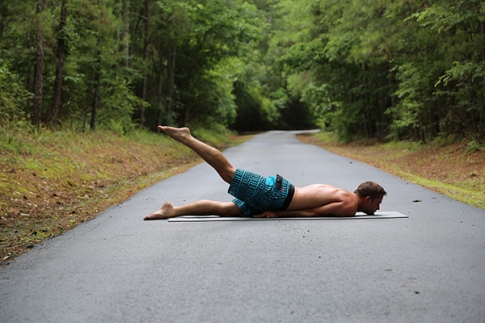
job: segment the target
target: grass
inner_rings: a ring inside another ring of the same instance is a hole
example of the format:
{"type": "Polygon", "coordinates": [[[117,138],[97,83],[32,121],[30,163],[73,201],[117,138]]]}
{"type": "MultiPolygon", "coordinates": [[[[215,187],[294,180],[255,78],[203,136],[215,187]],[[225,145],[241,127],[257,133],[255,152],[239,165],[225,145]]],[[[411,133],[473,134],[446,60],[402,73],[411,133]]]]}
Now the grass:
{"type": "Polygon", "coordinates": [[[414,142],[403,141],[399,142],[379,143],[374,141],[343,144],[337,141],[332,133],[323,132],[310,136],[299,136],[302,141],[315,144],[335,153],[364,162],[409,181],[436,191],[457,200],[480,208],[485,209],[485,150],[476,148],[476,143],[473,144],[474,149],[470,149],[470,144],[463,142],[445,144],[434,142],[424,145],[414,142]]]}
{"type": "MultiPolygon", "coordinates": [[[[125,200],[140,190],[190,167],[201,161],[192,151],[163,135],[141,131],[136,131],[124,136],[108,131],[81,133],[73,131],[26,130],[25,125],[5,125],[0,132],[0,262],[12,259],[29,248],[49,238],[54,237],[93,217],[103,210],[125,200]]],[[[203,140],[221,149],[248,139],[221,132],[217,133],[195,129],[194,134],[203,140]]]]}

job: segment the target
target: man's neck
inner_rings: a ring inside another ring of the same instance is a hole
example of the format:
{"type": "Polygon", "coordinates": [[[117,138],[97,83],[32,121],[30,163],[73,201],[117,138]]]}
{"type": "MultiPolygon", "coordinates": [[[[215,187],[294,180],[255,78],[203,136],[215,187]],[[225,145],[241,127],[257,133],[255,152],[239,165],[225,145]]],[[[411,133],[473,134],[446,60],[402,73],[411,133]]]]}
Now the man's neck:
{"type": "Polygon", "coordinates": [[[357,212],[361,212],[362,211],[361,209],[361,205],[362,199],[359,195],[358,193],[354,192],[354,194],[357,200],[357,212]]]}

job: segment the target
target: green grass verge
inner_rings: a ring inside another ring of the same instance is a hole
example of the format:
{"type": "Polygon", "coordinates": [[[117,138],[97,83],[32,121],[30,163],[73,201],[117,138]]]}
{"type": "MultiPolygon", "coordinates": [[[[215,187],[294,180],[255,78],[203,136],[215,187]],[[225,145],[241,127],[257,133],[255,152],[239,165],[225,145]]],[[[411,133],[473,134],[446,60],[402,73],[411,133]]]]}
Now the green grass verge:
{"type": "MultiPolygon", "coordinates": [[[[45,129],[35,130],[24,124],[8,124],[0,130],[0,262],[15,257],[34,245],[69,230],[77,224],[88,220],[104,209],[123,201],[140,190],[184,170],[202,160],[189,149],[163,134],[158,134],[142,130],[136,130],[124,135],[106,130],[83,133],[70,130],[50,131],[45,129]]],[[[215,146],[221,148],[240,143],[250,137],[237,137],[228,132],[206,130],[199,128],[192,131],[198,138],[215,146]]]]}
{"type": "Polygon", "coordinates": [[[353,142],[345,144],[337,141],[335,136],[330,132],[321,132],[309,137],[301,137],[303,141],[316,144],[335,153],[373,165],[411,182],[439,192],[454,199],[480,208],[485,209],[485,151],[481,149],[470,149],[470,143],[448,143],[434,142],[424,145],[419,143],[406,141],[398,141],[383,143],[372,141],[353,142]]]}

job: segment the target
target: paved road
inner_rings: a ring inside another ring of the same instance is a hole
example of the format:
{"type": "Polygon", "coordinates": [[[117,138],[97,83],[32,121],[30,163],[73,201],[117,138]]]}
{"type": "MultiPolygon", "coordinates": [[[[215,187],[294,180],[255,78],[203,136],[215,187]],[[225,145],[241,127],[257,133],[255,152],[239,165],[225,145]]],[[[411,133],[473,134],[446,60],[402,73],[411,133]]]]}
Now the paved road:
{"type": "Polygon", "coordinates": [[[352,190],[361,182],[373,178],[389,191],[381,210],[396,211],[409,215],[408,219],[371,220],[212,222],[195,223],[143,222],[143,216],[159,208],[163,201],[169,200],[176,204],[203,198],[230,200],[226,186],[205,163],[157,184],[60,237],[50,240],[0,269],[0,322],[395,322],[485,322],[485,211],[462,204],[358,162],[334,155],[320,148],[298,142],[292,132],[274,131],[257,136],[243,145],[226,150],[225,154],[236,166],[267,175],[279,172],[298,186],[319,182],[326,182],[352,190]]]}

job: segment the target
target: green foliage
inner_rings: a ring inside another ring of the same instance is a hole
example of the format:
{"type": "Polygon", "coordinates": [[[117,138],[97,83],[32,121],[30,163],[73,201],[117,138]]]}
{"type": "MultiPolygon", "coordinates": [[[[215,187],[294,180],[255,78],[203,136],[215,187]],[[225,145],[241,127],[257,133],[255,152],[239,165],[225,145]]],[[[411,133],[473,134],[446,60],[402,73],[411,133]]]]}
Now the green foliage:
{"type": "Polygon", "coordinates": [[[59,120],[61,127],[85,130],[89,123],[121,133],[130,133],[138,124],[152,130],[159,124],[220,126],[241,130],[292,129],[318,126],[334,131],[343,141],[358,138],[429,140],[436,138],[485,138],[485,6],[478,0],[428,2],[389,0],[249,0],[150,0],[147,7],[138,0],[89,0],[47,1],[47,7],[40,13],[35,12],[39,0],[3,2],[0,17],[3,27],[0,36],[0,122],[32,116],[32,105],[37,95],[34,79],[41,35],[43,51],[42,121],[46,126],[51,121],[55,99],[60,99],[59,120]],[[55,90],[57,64],[62,63],[62,85],[60,98],[55,90]],[[65,2],[67,10],[65,25],[61,24],[61,6],[65,2]]]}
{"type": "Polygon", "coordinates": [[[129,133],[134,130],[135,126],[131,118],[134,112],[135,107],[143,105],[148,106],[148,104],[135,95],[133,93],[125,80],[116,79],[103,87],[100,104],[102,108],[99,111],[98,118],[98,122],[111,130],[121,135],[129,133]]]}
{"type": "Polygon", "coordinates": [[[191,132],[196,138],[213,146],[223,146],[228,144],[230,140],[229,141],[228,136],[229,132],[224,126],[214,123],[208,125],[204,124],[201,128],[201,126],[191,129],[191,132]]]}
{"type": "Polygon", "coordinates": [[[466,153],[468,154],[476,152],[485,150],[485,146],[484,143],[477,140],[472,140],[467,144],[466,153]]]}
{"type": "Polygon", "coordinates": [[[483,65],[485,60],[484,7],[478,0],[436,2],[431,5],[426,3],[390,0],[343,1],[321,0],[287,0],[275,6],[286,25],[279,24],[280,28],[271,39],[271,51],[282,54],[278,60],[285,72],[282,77],[289,91],[309,107],[316,123],[325,128],[335,130],[342,141],[363,137],[383,139],[388,138],[400,139],[407,138],[425,141],[438,136],[485,136],[484,94],[485,78],[483,65]],[[298,16],[297,22],[293,23],[295,12],[298,16]]]}
{"type": "Polygon", "coordinates": [[[24,117],[24,109],[25,104],[32,96],[23,86],[19,76],[10,72],[8,65],[0,60],[0,125],[7,121],[17,120],[24,117]]]}

